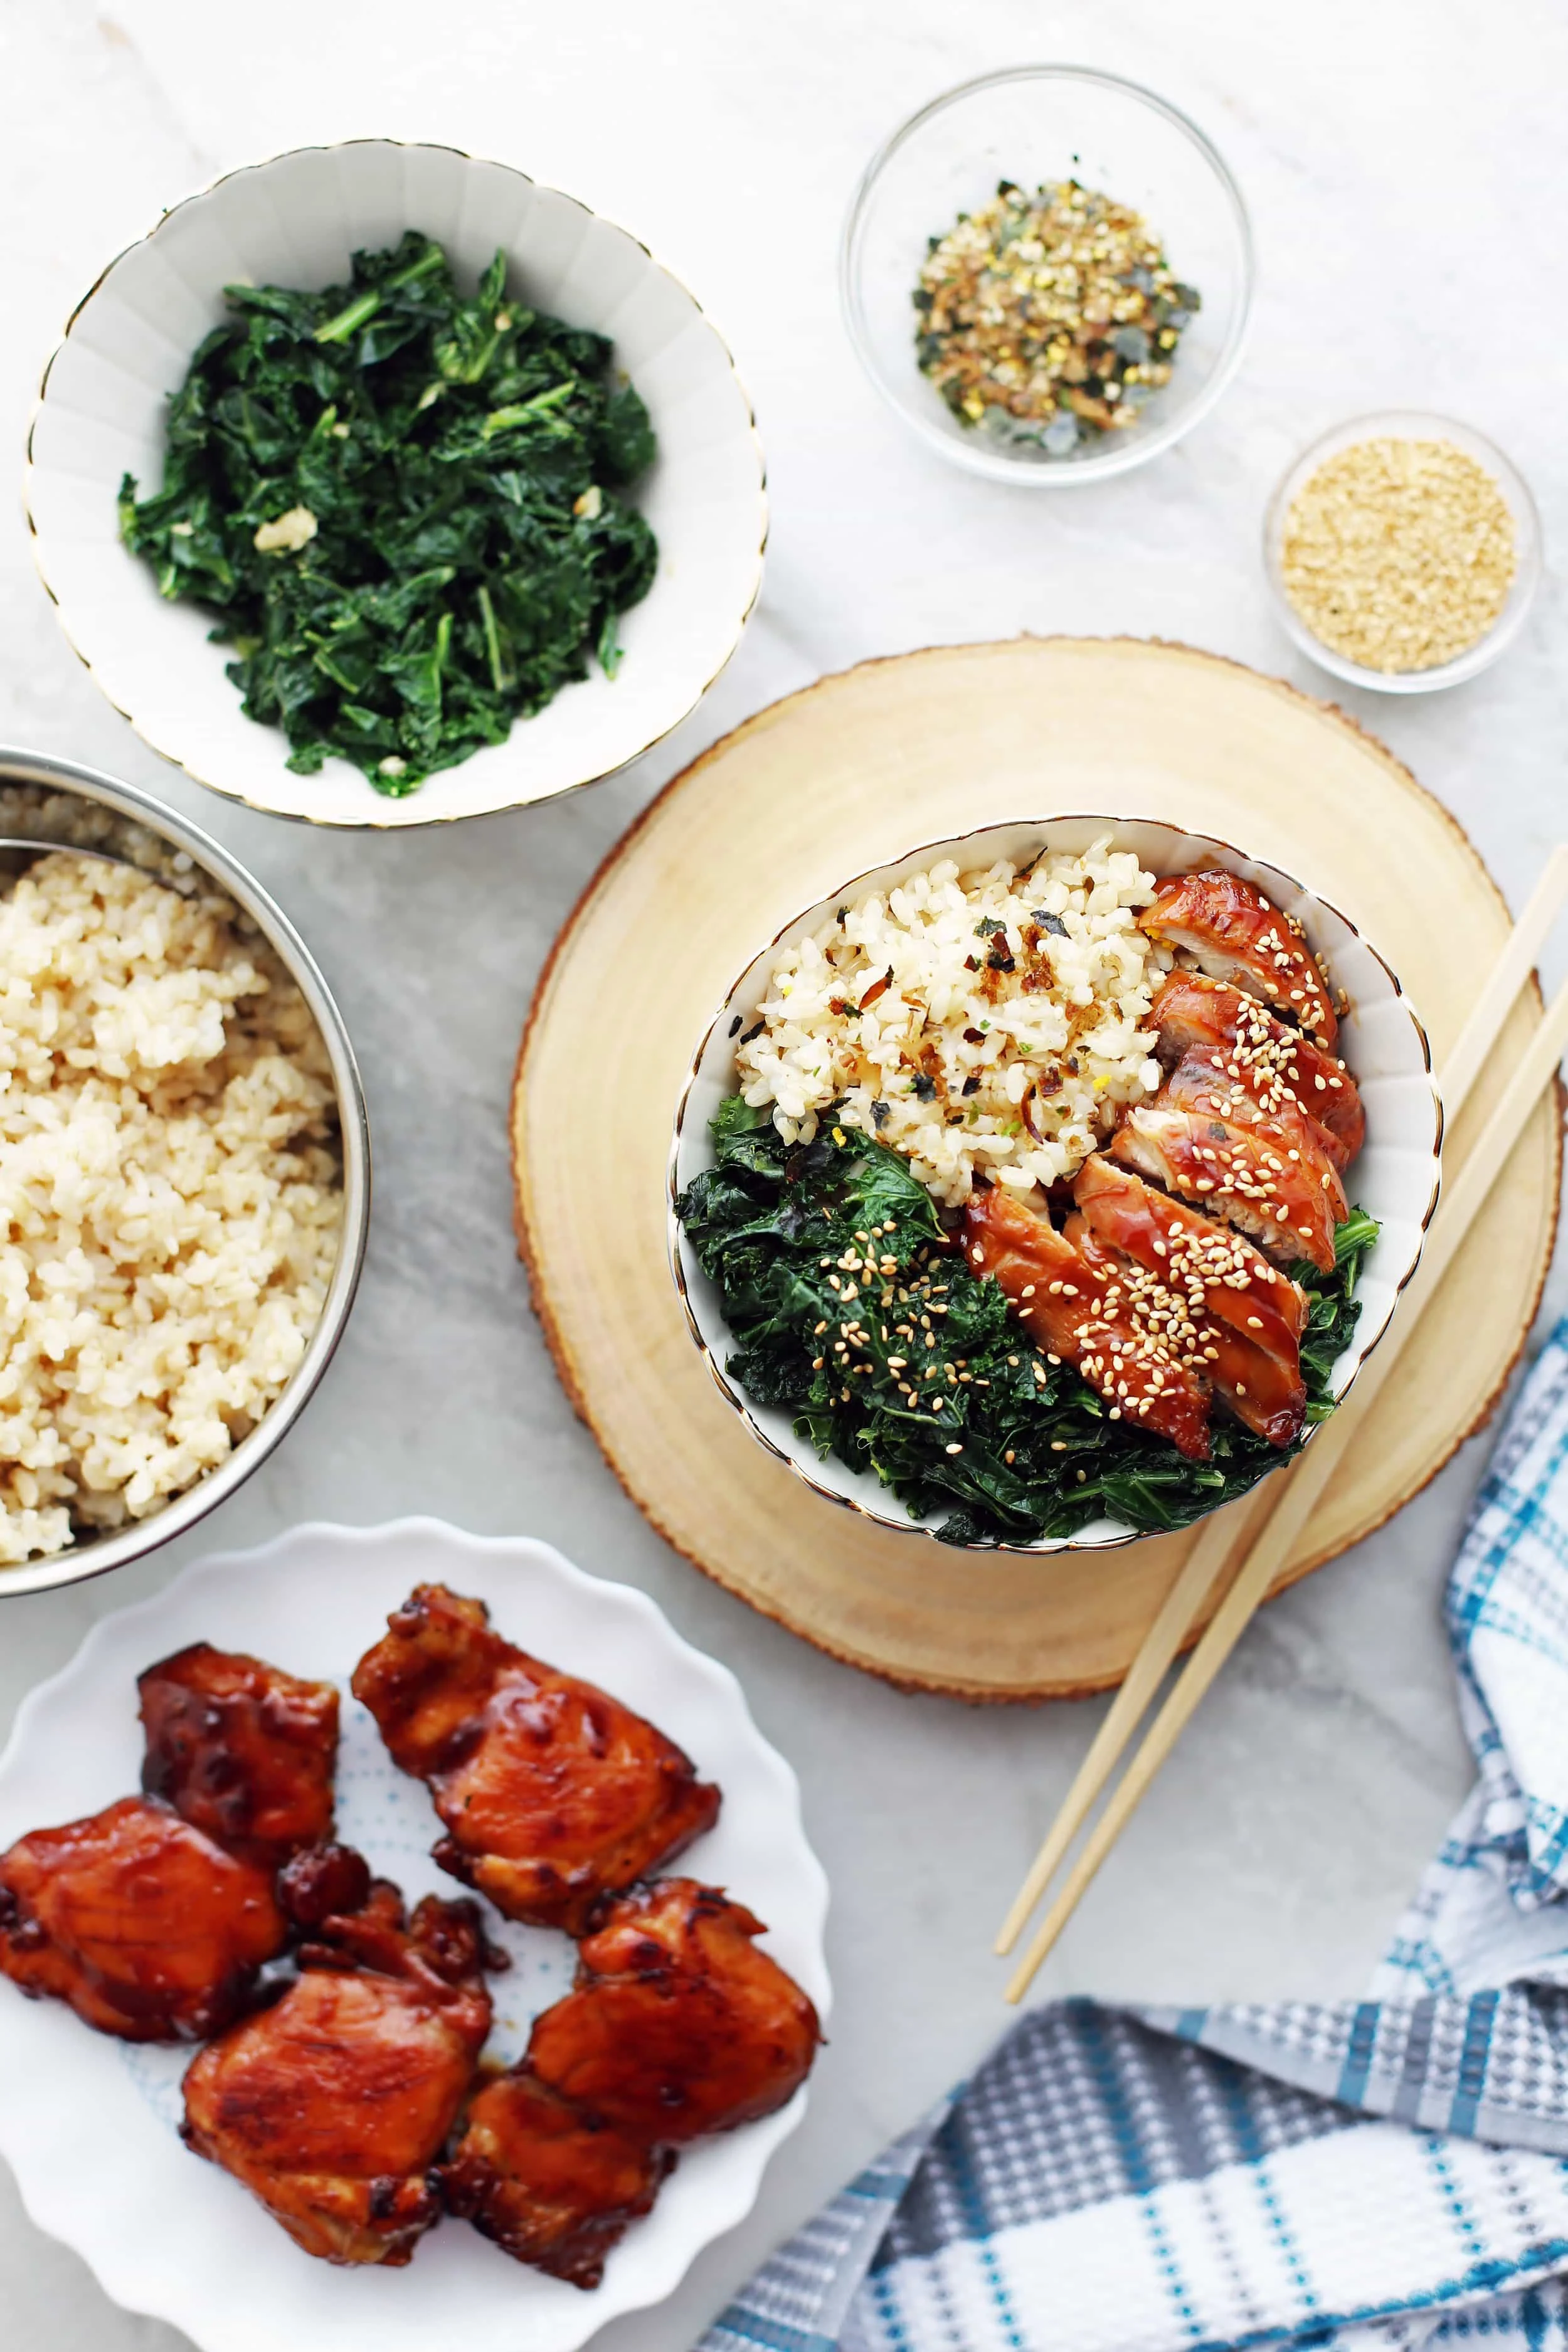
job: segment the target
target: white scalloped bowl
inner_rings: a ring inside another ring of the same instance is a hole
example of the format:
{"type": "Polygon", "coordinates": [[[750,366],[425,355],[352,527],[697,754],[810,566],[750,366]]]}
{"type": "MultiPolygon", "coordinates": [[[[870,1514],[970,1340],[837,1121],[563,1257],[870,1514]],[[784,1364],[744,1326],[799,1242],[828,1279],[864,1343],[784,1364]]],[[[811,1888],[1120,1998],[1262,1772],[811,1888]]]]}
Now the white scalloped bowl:
{"type": "MultiPolygon", "coordinates": [[[[0,1764],[0,1850],[27,1830],[86,1815],[138,1786],[142,1748],[134,1677],[147,1664],[198,1639],[249,1652],[345,1691],[337,1798],[339,1831],[411,1897],[459,1892],[428,1858],[439,1825],[425,1790],[395,1770],[367,1712],[346,1692],[349,1672],[416,1581],[438,1579],[489,1603],[499,1630],[554,1664],[596,1682],[658,1723],[724,1790],[718,1824],[671,1867],[727,1886],[769,1924],[763,1946],[801,1982],[826,2020],[831,1997],[824,1948],[827,1881],[805,1838],[794,1771],[756,1729],[735,1676],[681,1639],[646,1594],[584,1573],[548,1546],[527,1538],[480,1539],[437,1520],[410,1518],[370,1529],[306,1524],[258,1550],[199,1561],[152,1599],[100,1621],[66,1668],[26,1697],[0,1764]]],[[[302,2253],[234,2179],[185,2150],[176,2133],[188,2048],[126,2044],[90,2031],[60,2003],[30,2002],[0,1979],[0,2143],[33,2221],[80,2254],[116,2303],[178,2326],[205,2352],[276,2352],[281,2345],[345,2351],[572,2352],[611,2319],[668,2296],[700,2251],[752,2210],[770,2157],[803,2119],[808,2085],[778,2115],[684,2150],[655,2208],[612,2252],[601,2287],[587,2294],[513,2262],[466,2224],[446,2221],[403,2271],[339,2269],[302,2253]]],[[[532,2016],[569,1989],[574,1949],[566,1937],[503,1922],[485,1906],[487,1928],[511,1956],[511,1971],[492,1980],[497,2017],[488,2053],[509,2061],[521,2052],[532,2016]]]]}
{"type": "Polygon", "coordinates": [[[759,589],[767,521],[763,460],[748,400],[722,340],[692,297],[631,235],[513,168],[441,147],[375,140],[293,151],[231,173],[171,209],[146,237],[111,262],[75,310],[46,372],[29,436],[25,496],[37,567],[68,639],[105,694],[151,747],[214,790],[260,809],[317,823],[363,828],[425,824],[534,803],[605,776],[637,758],[689,715],[736,648],[759,589]],[[146,488],[162,481],[163,401],[181,383],[197,343],[225,316],[224,285],[243,280],[314,289],[344,279],[354,249],[386,247],[412,226],[445,245],[462,282],[472,283],[500,247],[510,255],[512,289],[536,306],[612,337],[616,358],[647,404],[658,440],[659,458],[635,495],[660,542],[658,570],[648,596],[623,619],[624,658],[613,681],[598,674],[565,688],[544,710],[402,801],[384,799],[350,762],[333,760],[314,778],[290,773],[283,733],[246,719],[203,609],[162,599],[150,568],[119,542],[116,495],[126,470],[146,488]]]}
{"type": "MultiPolygon", "coordinates": [[[[1326,956],[1336,986],[1348,991],[1351,1009],[1341,1025],[1340,1051],[1359,1084],[1366,1110],[1366,1143],[1346,1176],[1352,1200],[1379,1220],[1384,1231],[1363,1262],[1357,1292],[1363,1311],[1352,1343],[1334,1365],[1332,1392],[1341,1402],[1386,1327],[1415,1268],[1439,1192],[1443,1117],[1424,1027],[1390,967],[1344,915],[1282,871],[1215,839],[1158,820],[1073,814],[995,824],[917,849],[851,879],[782,929],[735,982],[700,1042],[677,1110],[668,1169],[668,1244],[671,1268],[691,1332],[717,1386],[759,1443],[822,1497],[900,1531],[935,1539],[934,1523],[911,1521],[903,1505],[869,1472],[858,1472],[795,1433],[789,1413],[755,1403],[730,1376],[726,1362],[735,1345],[716,1286],[705,1276],[675,1213],[675,1199],[712,1160],[710,1120],[736,1081],[732,1033],[750,1024],[766,991],[775,951],[817,929],[844,901],[890,887],[940,858],[953,857],[966,872],[1005,859],[1019,865],[1039,850],[1079,852],[1108,832],[1156,876],[1174,875],[1203,864],[1222,865],[1248,878],[1304,927],[1310,946],[1326,956]]],[[[1109,1548],[1140,1539],[1145,1532],[1106,1516],[1067,1538],[995,1548],[1032,1553],[1109,1548]]]]}

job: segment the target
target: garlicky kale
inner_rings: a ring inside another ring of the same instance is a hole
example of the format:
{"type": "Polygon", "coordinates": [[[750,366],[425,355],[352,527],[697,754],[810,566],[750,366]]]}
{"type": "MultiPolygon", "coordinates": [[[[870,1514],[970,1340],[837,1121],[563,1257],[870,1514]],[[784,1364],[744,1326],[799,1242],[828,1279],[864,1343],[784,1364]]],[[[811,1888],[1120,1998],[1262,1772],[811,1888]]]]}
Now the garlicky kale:
{"type": "Polygon", "coordinates": [[[286,730],[295,772],[316,773],[331,753],[351,760],[382,793],[397,798],[507,733],[597,660],[612,675],[618,660],[617,617],[647,593],[658,549],[647,521],[617,495],[649,468],[657,450],[646,407],[632,386],[611,384],[609,341],[533,310],[505,293],[505,257],[498,253],[471,301],[461,299],[442,247],[413,229],[391,251],[354,254],[350,284],[316,293],[236,285],[226,289],[232,316],[205,337],[168,410],[163,487],[142,499],[129,473],[120,488],[120,529],[126,546],[153,564],[161,593],[215,611],[214,639],[237,649],[228,671],[250,717],[286,730]]]}
{"type": "MultiPolygon", "coordinates": [[[[768,1108],[752,1109],[737,1095],[722,1103],[712,1125],[716,1165],[695,1179],[676,1207],[703,1270],[719,1286],[737,1347],[727,1370],[755,1402],[792,1412],[797,1433],[883,1481],[918,1518],[941,1517],[935,1531],[952,1544],[1019,1543],[1068,1535],[1104,1514],[1143,1530],[1171,1530],[1243,1494],[1285,1457],[1264,1438],[1215,1416],[1208,1462],[1189,1463],[1167,1439],[1119,1420],[1071,1367],[1053,1363],[1028,1338],[993,1276],[975,1274],[947,1236],[933,1201],[900,1154],[825,1115],[815,1141],[792,1148],[778,1136],[768,1108]],[[873,1369],[848,1377],[837,1345],[847,1313],[858,1323],[854,1358],[873,1369]],[[918,1405],[900,1391],[900,1380],[917,1388],[918,1405]]],[[[1333,1276],[1300,1263],[1289,1269],[1312,1300],[1300,1357],[1313,1422],[1333,1411],[1329,1374],[1356,1326],[1356,1275],[1379,1227],[1359,1211],[1339,1226],[1333,1276]]]]}

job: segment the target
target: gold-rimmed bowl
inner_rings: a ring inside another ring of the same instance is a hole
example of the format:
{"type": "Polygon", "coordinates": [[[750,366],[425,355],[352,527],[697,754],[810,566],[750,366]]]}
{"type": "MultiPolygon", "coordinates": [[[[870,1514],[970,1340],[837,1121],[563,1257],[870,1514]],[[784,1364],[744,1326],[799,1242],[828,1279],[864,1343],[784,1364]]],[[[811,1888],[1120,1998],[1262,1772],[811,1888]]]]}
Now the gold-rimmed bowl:
{"type": "Polygon", "coordinates": [[[758,593],[766,530],[765,475],[750,404],[724,342],[689,292],[630,234],[514,168],[440,146],[364,140],[287,152],[232,173],[167,211],[150,233],[110,262],[79,304],[46,371],[29,432],[25,497],[37,564],[68,638],[104,693],[150,746],[210,788],[260,810],[352,828],[418,825],[531,803],[607,776],[647,751],[692,710],[736,648],[758,593]],[[224,287],[237,281],[315,289],[345,279],[354,250],[386,247],[415,227],[445,246],[461,284],[471,287],[499,248],[508,254],[510,289],[534,305],[611,337],[616,359],[647,404],[660,454],[636,496],[659,542],[658,571],[647,598],[625,616],[616,677],[596,674],[564,688],[543,710],[402,801],[384,797],[349,762],[331,759],[318,776],[293,774],[283,732],[246,719],[204,608],[162,599],[151,569],[120,543],[116,498],[126,472],[146,490],[162,481],[164,409],[204,336],[225,317],[224,287]]]}
{"type": "MultiPolygon", "coordinates": [[[[846,882],[789,922],[751,960],[703,1034],[677,1107],[668,1165],[668,1246],[671,1269],[690,1333],[720,1392],[763,1446],[823,1498],[889,1527],[936,1538],[937,1522],[911,1520],[904,1506],[870,1474],[858,1472],[796,1433],[790,1414],[751,1399],[727,1370],[735,1345],[717,1287],[703,1272],[675,1211],[678,1197],[713,1160],[709,1122],[736,1082],[734,1039],[756,1016],[778,954],[831,920],[837,907],[892,887],[940,859],[954,859],[962,872],[981,871],[1003,859],[1019,866],[1041,853],[1079,853],[1108,835],[1158,877],[1219,865],[1246,877],[1300,925],[1349,1000],[1338,1048],[1360,1086],[1366,1111],[1366,1141],[1349,1175],[1353,1198],[1383,1228],[1363,1263],[1356,1294],[1363,1308],[1353,1338],[1332,1369],[1335,1402],[1343,1402],[1359,1370],[1385,1330],[1418,1261],[1440,1184],[1443,1116],[1425,1029],[1390,966],[1347,917],[1290,876],[1225,842],[1159,820],[1082,814],[1008,822],[921,846],[846,882]]],[[[1146,1532],[1107,1516],[1068,1537],[1000,1549],[1041,1553],[1121,1546],[1146,1532]]]]}

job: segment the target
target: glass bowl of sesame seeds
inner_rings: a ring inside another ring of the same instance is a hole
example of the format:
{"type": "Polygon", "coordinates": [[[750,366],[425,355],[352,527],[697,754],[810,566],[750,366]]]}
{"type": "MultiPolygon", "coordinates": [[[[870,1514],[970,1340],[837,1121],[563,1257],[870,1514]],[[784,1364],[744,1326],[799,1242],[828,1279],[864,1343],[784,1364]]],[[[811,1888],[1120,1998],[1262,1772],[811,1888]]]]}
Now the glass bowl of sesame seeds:
{"type": "Polygon", "coordinates": [[[1481,434],[1449,418],[1415,410],[1388,410],[1351,418],[1311,444],[1290,466],[1270,501],[1265,522],[1265,565],[1280,624],[1300,651],[1340,680],[1380,692],[1413,695],[1462,683],[1489,666],[1521,631],[1536,590],[1542,565],[1540,520],[1527,483],[1502,452],[1481,434]]]}
{"type": "Polygon", "coordinates": [[[953,462],[989,478],[1038,488],[1080,485],[1127,471],[1170,447],[1211,410],[1240,363],[1254,278],[1247,209],[1226,163],[1203,132],[1174,107],[1131,81],[1076,65],[1025,65],[981,77],[939,97],[897,130],[870,162],[851,204],[841,247],[840,286],[848,333],[874,385],[913,432],[953,462]]]}

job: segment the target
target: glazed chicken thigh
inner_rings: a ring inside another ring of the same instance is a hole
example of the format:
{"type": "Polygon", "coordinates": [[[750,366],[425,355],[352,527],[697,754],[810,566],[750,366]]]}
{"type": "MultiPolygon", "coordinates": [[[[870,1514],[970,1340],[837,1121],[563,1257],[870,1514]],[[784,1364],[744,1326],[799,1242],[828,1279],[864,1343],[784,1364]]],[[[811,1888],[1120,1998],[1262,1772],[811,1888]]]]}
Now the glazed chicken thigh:
{"type": "Polygon", "coordinates": [[[268,1874],[227,1852],[155,1799],[132,1797],[81,1821],[26,1835],[0,1858],[0,1970],[31,1996],[58,1998],[97,2030],[135,2042],[192,2041],[218,2031],[237,2016],[254,1990],[260,1967],[282,1949],[289,1931],[268,1874]]]}
{"type": "Polygon", "coordinates": [[[137,1683],[147,1742],[142,1785],[227,1849],[274,1868],[298,1851],[331,1839],[333,1812],[332,1780],[338,1739],[339,1699],[331,1685],[300,1680],[253,1657],[219,1651],[204,1643],[194,1645],[145,1670],[137,1683]]]}
{"type": "Polygon", "coordinates": [[[597,2120],[552,2089],[523,2067],[485,2085],[468,2111],[461,2140],[439,2176],[447,2206],[517,2259],[586,2290],[598,2285],[606,2256],[630,2222],[647,2214],[675,2159],[672,2153],[597,2120]]]}
{"type": "Polygon", "coordinates": [[[662,1865],[710,1827],[720,1811],[720,1790],[699,1780],[690,1760],[655,1727],[602,1691],[530,1657],[490,1629],[485,1606],[434,1585],[421,1586],[389,1620],[389,1633],[361,1660],[352,1682],[355,1695],[370,1709],[399,1769],[427,1782],[447,1834],[433,1850],[441,1866],[484,1894],[509,1917],[580,1934],[595,1903],[662,1865]]]}
{"type": "Polygon", "coordinates": [[[679,2143],[758,2119],[785,2104],[809,2072],[821,2037],[816,2010],[800,1987],[752,1940],[764,1931],[762,1922],[719,1890],[681,1877],[662,1880],[607,1904],[581,1944],[575,1989],[535,2021],[524,2063],[535,2076],[587,2113],[650,2145],[679,2143]]]}
{"type": "Polygon", "coordinates": [[[429,2173],[458,2117],[490,2023],[491,2004],[480,1973],[487,1958],[476,1905],[426,1897],[406,1924],[397,1889],[377,1881],[361,1911],[321,1916],[322,1885],[355,1893],[353,1858],[337,1849],[334,1883],[295,1864],[292,1884],[300,1921],[320,1939],[301,1948],[301,1975],[274,2005],[229,2031],[198,2055],[185,2075],[184,2137],[195,2151],[225,2168],[262,2203],[304,2252],[336,2263],[404,2265],[441,2210],[429,2173]]]}
{"type": "Polygon", "coordinates": [[[1309,1301],[1298,1285],[1239,1234],[1146,1182],[1140,1175],[1099,1152],[1085,1161],[1073,1188],[1074,1203],[1100,1241],[1156,1274],[1214,1319],[1226,1321],[1292,1363],[1308,1320],[1309,1301]]]}

